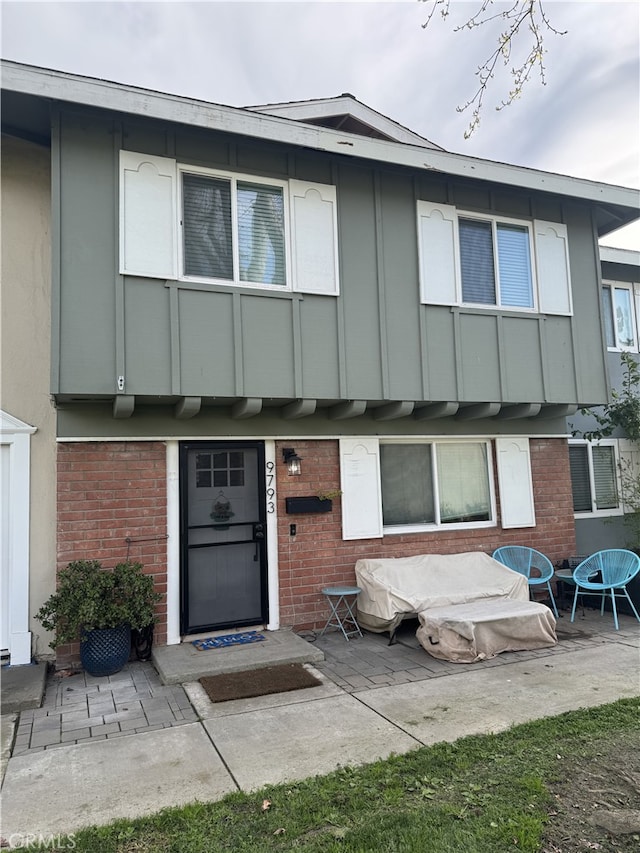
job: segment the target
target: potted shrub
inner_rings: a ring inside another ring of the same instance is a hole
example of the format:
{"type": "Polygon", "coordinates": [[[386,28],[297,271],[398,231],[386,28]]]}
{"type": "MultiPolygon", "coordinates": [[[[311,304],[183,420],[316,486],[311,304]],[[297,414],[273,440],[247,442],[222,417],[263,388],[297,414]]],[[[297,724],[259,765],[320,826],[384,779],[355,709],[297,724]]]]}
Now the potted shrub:
{"type": "Polygon", "coordinates": [[[118,564],[112,569],[104,569],[98,560],[82,560],[72,562],[59,573],[57,590],[40,609],[36,616],[45,629],[56,632],[51,648],[79,640],[81,662],[86,671],[95,676],[111,675],[120,670],[128,660],[131,648],[131,629],[142,630],[155,623],[154,606],[162,598],[154,589],[152,576],[143,574],[141,563],[128,561],[118,564]]]}

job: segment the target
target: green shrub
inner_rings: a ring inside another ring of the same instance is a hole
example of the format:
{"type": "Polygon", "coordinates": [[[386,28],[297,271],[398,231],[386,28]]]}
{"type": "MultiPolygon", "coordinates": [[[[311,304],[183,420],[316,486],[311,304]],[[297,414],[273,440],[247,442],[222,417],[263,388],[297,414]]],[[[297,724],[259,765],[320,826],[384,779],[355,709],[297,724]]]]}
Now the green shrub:
{"type": "Polygon", "coordinates": [[[82,633],[97,629],[113,628],[127,622],[133,629],[142,629],[155,622],[154,607],[163,597],[154,591],[153,576],[143,574],[141,563],[128,561],[118,564],[112,569],[104,569],[98,560],[80,560],[72,562],[58,574],[57,591],[44,603],[35,617],[46,630],[55,632],[55,638],[50,645],[53,649],[60,645],[81,639],[82,633]]]}

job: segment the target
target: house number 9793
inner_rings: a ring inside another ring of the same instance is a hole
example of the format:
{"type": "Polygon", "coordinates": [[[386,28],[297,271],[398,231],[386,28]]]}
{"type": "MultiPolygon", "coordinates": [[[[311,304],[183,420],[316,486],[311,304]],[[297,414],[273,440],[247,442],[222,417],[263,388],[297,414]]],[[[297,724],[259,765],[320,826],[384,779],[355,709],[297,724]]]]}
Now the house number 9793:
{"type": "Polygon", "coordinates": [[[266,473],[265,477],[266,483],[266,503],[267,513],[271,514],[275,513],[275,466],[274,462],[270,461],[266,463],[266,473]]]}

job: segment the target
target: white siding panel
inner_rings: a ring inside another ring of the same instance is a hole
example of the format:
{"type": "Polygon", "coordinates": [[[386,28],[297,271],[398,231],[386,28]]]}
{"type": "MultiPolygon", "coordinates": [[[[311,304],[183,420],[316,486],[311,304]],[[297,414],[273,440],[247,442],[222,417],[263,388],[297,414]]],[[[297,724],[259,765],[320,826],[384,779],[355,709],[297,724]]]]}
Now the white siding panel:
{"type": "Polygon", "coordinates": [[[124,274],[173,279],[177,278],[177,258],[176,163],[173,159],[120,151],[120,272],[124,274]]]}
{"type": "Polygon", "coordinates": [[[383,534],[379,453],[379,440],[374,438],[340,439],[340,450],[342,502],[342,517],[343,539],[348,540],[368,538],[381,538],[383,534]]]}
{"type": "Polygon", "coordinates": [[[449,205],[436,205],[422,201],[417,202],[420,286],[422,303],[452,305],[457,303],[457,286],[458,248],[456,208],[449,205]]]}
{"type": "Polygon", "coordinates": [[[291,232],[292,246],[293,290],[303,292],[337,296],[339,292],[337,225],[337,198],[335,186],[291,180],[290,186],[291,232]]]}
{"type": "Polygon", "coordinates": [[[501,511],[502,528],[535,527],[535,512],[530,457],[529,439],[525,437],[496,439],[496,451],[501,511]]]}
{"type": "Polygon", "coordinates": [[[572,315],[571,283],[569,261],[567,227],[562,224],[537,220],[534,224],[535,232],[535,244],[540,303],[539,308],[541,313],[572,315]]]}

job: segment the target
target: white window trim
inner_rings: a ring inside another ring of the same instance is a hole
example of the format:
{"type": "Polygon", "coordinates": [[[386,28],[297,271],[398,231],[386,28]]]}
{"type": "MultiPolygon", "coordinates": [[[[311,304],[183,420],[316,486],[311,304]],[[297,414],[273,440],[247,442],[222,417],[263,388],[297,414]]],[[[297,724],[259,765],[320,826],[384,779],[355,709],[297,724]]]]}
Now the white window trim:
{"type": "Polygon", "coordinates": [[[178,181],[178,224],[179,228],[178,251],[178,280],[187,282],[206,283],[228,286],[235,289],[239,287],[278,292],[289,292],[293,291],[292,280],[292,270],[290,216],[288,190],[288,182],[249,174],[224,171],[178,163],[177,167],[178,181]],[[197,174],[229,181],[231,190],[232,247],[234,279],[227,279],[185,275],[183,208],[183,174],[197,174]],[[285,285],[276,285],[265,283],[244,281],[239,278],[239,250],[237,230],[237,182],[244,182],[282,188],[283,203],[285,263],[285,285]]]}
{"type": "Polygon", "coordinates": [[[436,476],[434,476],[434,503],[437,514],[439,499],[438,490],[437,469],[435,462],[435,445],[470,443],[487,445],[487,473],[489,489],[491,520],[479,522],[466,522],[446,524],[440,523],[383,526],[383,535],[391,535],[413,533],[425,533],[476,529],[497,527],[497,510],[493,472],[493,454],[492,441],[488,439],[465,438],[449,439],[414,437],[416,438],[388,439],[380,439],[380,445],[399,444],[427,444],[432,446],[433,471],[436,476]]]}
{"type": "Polygon", "coordinates": [[[569,439],[569,445],[587,446],[590,488],[592,499],[592,511],[574,511],[574,518],[579,519],[619,516],[624,514],[620,470],[620,454],[619,441],[615,439],[604,439],[590,442],[583,439],[569,439]],[[593,446],[612,446],[614,450],[614,464],[618,497],[618,507],[616,508],[598,510],[593,508],[596,496],[592,451],[593,446]]]}
{"type": "Polygon", "coordinates": [[[492,223],[492,242],[494,266],[494,276],[496,295],[496,304],[465,302],[462,297],[462,284],[461,259],[458,266],[459,270],[457,285],[457,299],[460,306],[491,310],[496,309],[529,313],[538,313],[538,293],[534,243],[533,236],[533,225],[532,221],[469,212],[456,209],[457,250],[460,254],[460,237],[459,232],[460,220],[483,221],[492,223]],[[532,307],[501,305],[501,288],[499,268],[499,255],[497,239],[497,228],[498,224],[513,225],[519,227],[526,228],[528,234],[529,250],[529,256],[531,267],[532,299],[533,303],[532,307]]]}
{"type": "MultiPolygon", "coordinates": [[[[628,290],[630,298],[629,302],[630,306],[632,328],[634,340],[634,344],[628,347],[624,347],[617,344],[612,347],[608,346],[607,348],[609,352],[631,352],[635,353],[639,352],[640,299],[640,285],[628,282],[623,282],[606,279],[602,281],[602,287],[608,287],[611,292],[612,307],[615,305],[613,289],[620,289],[628,290]]],[[[617,343],[617,335],[615,323],[615,318],[612,318],[614,335],[617,343]]]]}

